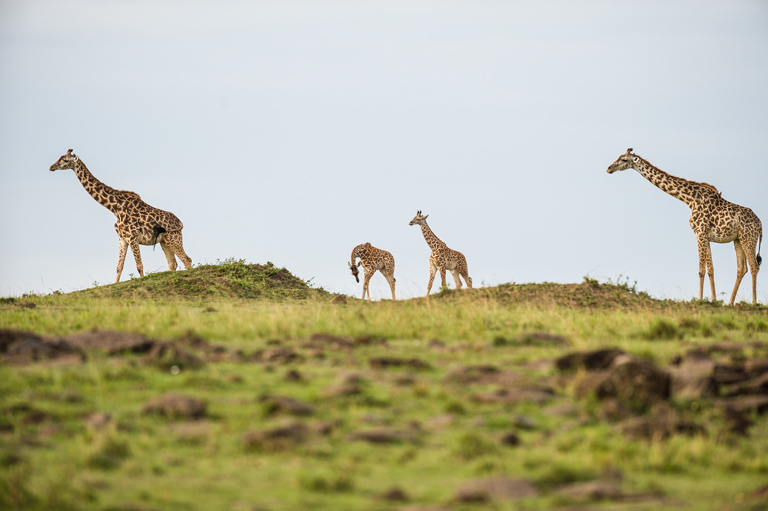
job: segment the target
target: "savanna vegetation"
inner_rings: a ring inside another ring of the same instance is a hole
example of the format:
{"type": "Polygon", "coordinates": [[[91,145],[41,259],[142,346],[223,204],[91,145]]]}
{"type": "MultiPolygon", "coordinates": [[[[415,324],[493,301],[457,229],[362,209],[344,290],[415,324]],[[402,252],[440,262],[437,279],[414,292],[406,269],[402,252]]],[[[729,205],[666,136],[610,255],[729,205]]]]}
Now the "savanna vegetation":
{"type": "Polygon", "coordinates": [[[0,299],[0,509],[63,510],[380,510],[719,509],[768,510],[768,307],[656,300],[625,282],[601,283],[589,278],[578,284],[511,284],[471,290],[444,290],[429,298],[373,302],[338,298],[269,263],[258,266],[232,260],[74,292],[0,299]]]}

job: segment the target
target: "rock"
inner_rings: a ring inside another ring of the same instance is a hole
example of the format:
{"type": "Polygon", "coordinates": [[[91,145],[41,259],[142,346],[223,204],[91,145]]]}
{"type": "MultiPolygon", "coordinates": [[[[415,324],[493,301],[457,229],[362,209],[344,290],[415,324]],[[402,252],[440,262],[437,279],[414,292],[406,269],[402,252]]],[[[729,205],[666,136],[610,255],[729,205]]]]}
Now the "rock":
{"type": "Polygon", "coordinates": [[[528,417],[523,415],[517,414],[512,419],[512,424],[516,427],[520,429],[527,430],[535,430],[537,427],[537,423],[528,417]]]}
{"type": "Polygon", "coordinates": [[[428,342],[427,346],[431,348],[443,348],[447,347],[445,342],[438,339],[432,339],[428,342]]]}
{"type": "Polygon", "coordinates": [[[431,365],[421,359],[415,358],[385,357],[375,357],[369,359],[369,363],[372,368],[379,369],[385,369],[393,367],[405,367],[420,370],[430,369],[431,365]]]}
{"type": "Polygon", "coordinates": [[[352,373],[340,377],[340,382],[325,389],[324,394],[327,396],[347,396],[358,395],[362,393],[367,382],[360,374],[352,373]]]}
{"type": "Polygon", "coordinates": [[[276,396],[264,395],[259,400],[262,404],[262,410],[266,416],[282,413],[298,416],[306,416],[314,414],[314,407],[308,404],[292,398],[283,396],[276,396]]]}
{"type": "Polygon", "coordinates": [[[344,294],[339,294],[331,299],[329,303],[336,304],[346,304],[347,302],[347,296],[344,294]]]}
{"type": "Polygon", "coordinates": [[[522,479],[510,478],[501,476],[492,478],[472,481],[461,486],[454,497],[457,502],[486,502],[490,500],[512,500],[538,496],[539,492],[533,484],[526,479],[522,479]]]}
{"type": "Polygon", "coordinates": [[[146,353],[152,348],[156,341],[148,338],[141,334],[122,332],[93,330],[70,335],[64,338],[73,346],[87,351],[96,350],[101,350],[106,351],[108,355],[118,355],[126,352],[137,353],[146,353]]]}
{"type": "Polygon", "coordinates": [[[94,432],[101,431],[108,428],[113,422],[111,415],[107,413],[102,412],[98,412],[90,415],[85,420],[85,425],[88,430],[94,432]]]}
{"type": "Polygon", "coordinates": [[[519,438],[516,433],[512,432],[508,432],[503,435],[500,440],[503,445],[511,447],[518,446],[520,442],[519,438]]]}
{"type": "Polygon", "coordinates": [[[206,403],[201,400],[187,396],[171,393],[157,398],[146,404],[142,409],[142,413],[147,414],[156,414],[173,419],[184,419],[188,420],[199,419],[206,415],[206,403]]]}
{"type": "Polygon", "coordinates": [[[165,341],[156,341],[144,359],[145,363],[149,363],[167,370],[175,366],[181,369],[196,369],[205,365],[201,359],[173,343],[165,341]]]}
{"type": "Polygon", "coordinates": [[[259,362],[275,363],[280,364],[286,364],[298,361],[301,357],[296,351],[291,348],[285,347],[278,347],[258,351],[252,356],[252,360],[259,362]]]}
{"type": "Polygon", "coordinates": [[[496,337],[493,341],[493,346],[567,346],[571,344],[565,337],[544,332],[527,332],[519,335],[510,340],[503,337],[496,337]]]}
{"type": "Polygon", "coordinates": [[[603,500],[620,500],[623,496],[621,489],[617,483],[606,481],[592,481],[588,482],[571,484],[560,488],[555,492],[559,495],[566,496],[578,500],[598,501],[603,500]]]}
{"type": "Polygon", "coordinates": [[[753,411],[759,414],[762,414],[768,411],[768,395],[744,395],[716,400],[716,404],[723,407],[730,408],[738,412],[751,412],[753,411]]]}
{"type": "Polygon", "coordinates": [[[617,422],[625,420],[635,415],[617,399],[613,398],[606,398],[601,403],[599,415],[601,420],[608,422],[617,422]]]}
{"type": "Polygon", "coordinates": [[[649,440],[665,439],[674,434],[683,434],[690,435],[701,434],[707,432],[704,428],[688,420],[680,419],[674,411],[674,410],[664,403],[659,403],[654,407],[650,416],[645,416],[632,418],[618,424],[617,427],[621,432],[630,437],[649,440]]]}
{"type": "Polygon", "coordinates": [[[295,369],[290,369],[284,374],[283,380],[287,382],[294,382],[296,383],[305,381],[305,379],[301,372],[295,369]]]}
{"type": "Polygon", "coordinates": [[[74,356],[81,359],[85,356],[81,350],[62,339],[53,339],[40,337],[30,332],[10,330],[0,330],[0,353],[5,353],[2,357],[3,362],[14,364],[28,364],[40,361],[74,356]]]}
{"type": "Polygon", "coordinates": [[[558,370],[563,371],[572,371],[581,368],[588,370],[592,370],[605,369],[610,367],[616,357],[625,353],[621,350],[612,348],[585,352],[577,352],[566,355],[555,360],[555,365],[558,370]]]}
{"type": "Polygon", "coordinates": [[[699,352],[688,352],[677,367],[668,368],[670,375],[670,393],[679,399],[692,400],[716,396],[719,391],[714,376],[716,364],[709,356],[699,352]]]}
{"type": "Polygon", "coordinates": [[[724,431],[727,433],[731,433],[740,436],[748,436],[748,430],[754,423],[749,417],[746,411],[742,410],[736,410],[732,408],[725,408],[724,415],[726,427],[724,431]]]}
{"type": "MultiPolygon", "coordinates": [[[[456,368],[446,373],[444,380],[449,382],[466,383],[490,382],[489,381],[489,376],[494,376],[500,372],[498,367],[491,365],[473,365],[456,368]]],[[[490,381],[493,382],[492,377],[490,381]]]]}
{"type": "Polygon", "coordinates": [[[363,441],[375,444],[395,444],[413,440],[412,435],[408,432],[401,431],[386,427],[379,427],[366,430],[359,431],[349,435],[349,440],[363,441]]]}
{"type": "Polygon", "coordinates": [[[393,487],[388,490],[381,495],[381,499],[384,500],[398,502],[405,502],[409,500],[409,497],[405,491],[398,487],[393,487]]]}
{"type": "Polygon", "coordinates": [[[725,364],[716,364],[714,370],[712,377],[717,385],[727,385],[742,382],[747,380],[751,377],[744,369],[743,367],[724,365],[725,364]]]}
{"type": "Polygon", "coordinates": [[[540,404],[552,398],[554,394],[551,388],[530,386],[531,387],[523,387],[508,389],[500,389],[491,393],[487,393],[475,394],[472,398],[475,402],[482,403],[498,403],[515,404],[523,402],[531,402],[540,404]]]}
{"type": "Polygon", "coordinates": [[[309,429],[302,423],[296,422],[291,422],[284,425],[259,431],[248,432],[242,437],[242,441],[246,449],[252,450],[272,452],[289,450],[305,440],[309,433],[309,429]]]}
{"type": "Polygon", "coordinates": [[[664,400],[669,397],[670,381],[669,373],[660,370],[650,363],[629,357],[623,358],[620,362],[606,370],[588,374],[577,386],[577,395],[582,397],[593,391],[598,398],[615,397],[621,400],[648,406],[656,402],[664,400]]]}

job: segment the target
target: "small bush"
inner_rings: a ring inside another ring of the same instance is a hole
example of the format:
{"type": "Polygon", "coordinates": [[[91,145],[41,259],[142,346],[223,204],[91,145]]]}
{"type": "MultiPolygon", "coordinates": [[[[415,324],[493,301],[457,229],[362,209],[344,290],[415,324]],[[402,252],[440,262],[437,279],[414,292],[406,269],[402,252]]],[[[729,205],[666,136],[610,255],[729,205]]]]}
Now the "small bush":
{"type": "Polygon", "coordinates": [[[662,319],[655,319],[648,331],[644,335],[643,337],[649,340],[671,340],[683,337],[682,336],[677,327],[669,321],[662,319]]]}
{"type": "Polygon", "coordinates": [[[469,432],[461,435],[458,440],[457,444],[455,448],[455,453],[460,457],[466,460],[474,459],[486,455],[498,452],[498,447],[492,442],[478,433],[473,432],[469,432]]]}

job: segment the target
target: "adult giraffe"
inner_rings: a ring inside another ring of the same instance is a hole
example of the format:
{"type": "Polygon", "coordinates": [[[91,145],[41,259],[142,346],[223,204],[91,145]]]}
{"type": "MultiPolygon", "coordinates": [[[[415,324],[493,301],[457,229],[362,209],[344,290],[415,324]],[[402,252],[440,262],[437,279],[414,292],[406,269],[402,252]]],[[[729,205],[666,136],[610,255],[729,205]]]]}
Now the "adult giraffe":
{"type": "Polygon", "coordinates": [[[120,281],[128,246],[131,247],[139,274],[143,278],[143,266],[138,245],[152,245],[159,243],[164,251],[170,271],[175,271],[177,267],[175,256],[179,257],[187,269],[191,267],[192,261],[183,249],[182,236],[183,223],[172,213],[155,208],[142,201],[139,195],[130,191],[116,190],[102,183],[92,175],[83,162],[70,149],[50,167],[50,171],[65,169],[72,169],[85,189],[95,200],[108,209],[117,217],[115,228],[119,238],[119,259],[115,283],[120,281]]]}
{"type": "Polygon", "coordinates": [[[733,305],[742,279],[747,272],[747,261],[751,270],[753,303],[757,303],[756,290],[756,280],[761,262],[760,249],[762,238],[762,227],[761,222],[751,209],[731,203],[722,198],[720,192],[710,184],[691,181],[667,174],[632,152],[631,147],[606,169],[609,174],[631,168],[663,191],[685,203],[692,211],[689,223],[697,239],[699,258],[699,300],[703,298],[704,279],[708,272],[713,302],[716,301],[714,270],[710,247],[710,242],[725,243],[734,242],[737,259],[737,279],[728,305],[733,305]]]}

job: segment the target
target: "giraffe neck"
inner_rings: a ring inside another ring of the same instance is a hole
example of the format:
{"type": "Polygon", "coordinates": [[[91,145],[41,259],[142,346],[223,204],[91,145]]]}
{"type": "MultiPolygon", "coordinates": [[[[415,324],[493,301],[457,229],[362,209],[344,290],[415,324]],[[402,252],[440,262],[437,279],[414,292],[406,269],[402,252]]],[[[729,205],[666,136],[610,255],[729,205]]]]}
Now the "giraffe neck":
{"type": "Polygon", "coordinates": [[[96,201],[117,215],[122,199],[117,191],[101,182],[93,176],[82,161],[78,159],[73,169],[78,178],[85,189],[96,201]]]}
{"type": "Polygon", "coordinates": [[[433,252],[445,247],[447,245],[439,239],[432,231],[425,220],[421,224],[422,233],[428,245],[432,250],[433,252]]]}
{"type": "Polygon", "coordinates": [[[366,252],[365,244],[360,244],[354,248],[351,254],[351,264],[354,265],[356,264],[356,258],[360,257],[361,261],[365,256],[366,252]]]}
{"type": "Polygon", "coordinates": [[[718,191],[710,185],[691,181],[671,175],[655,167],[648,162],[637,155],[633,155],[633,159],[636,164],[635,168],[639,174],[645,178],[654,185],[666,193],[680,200],[692,208],[699,197],[699,190],[703,187],[708,187],[718,191]]]}

